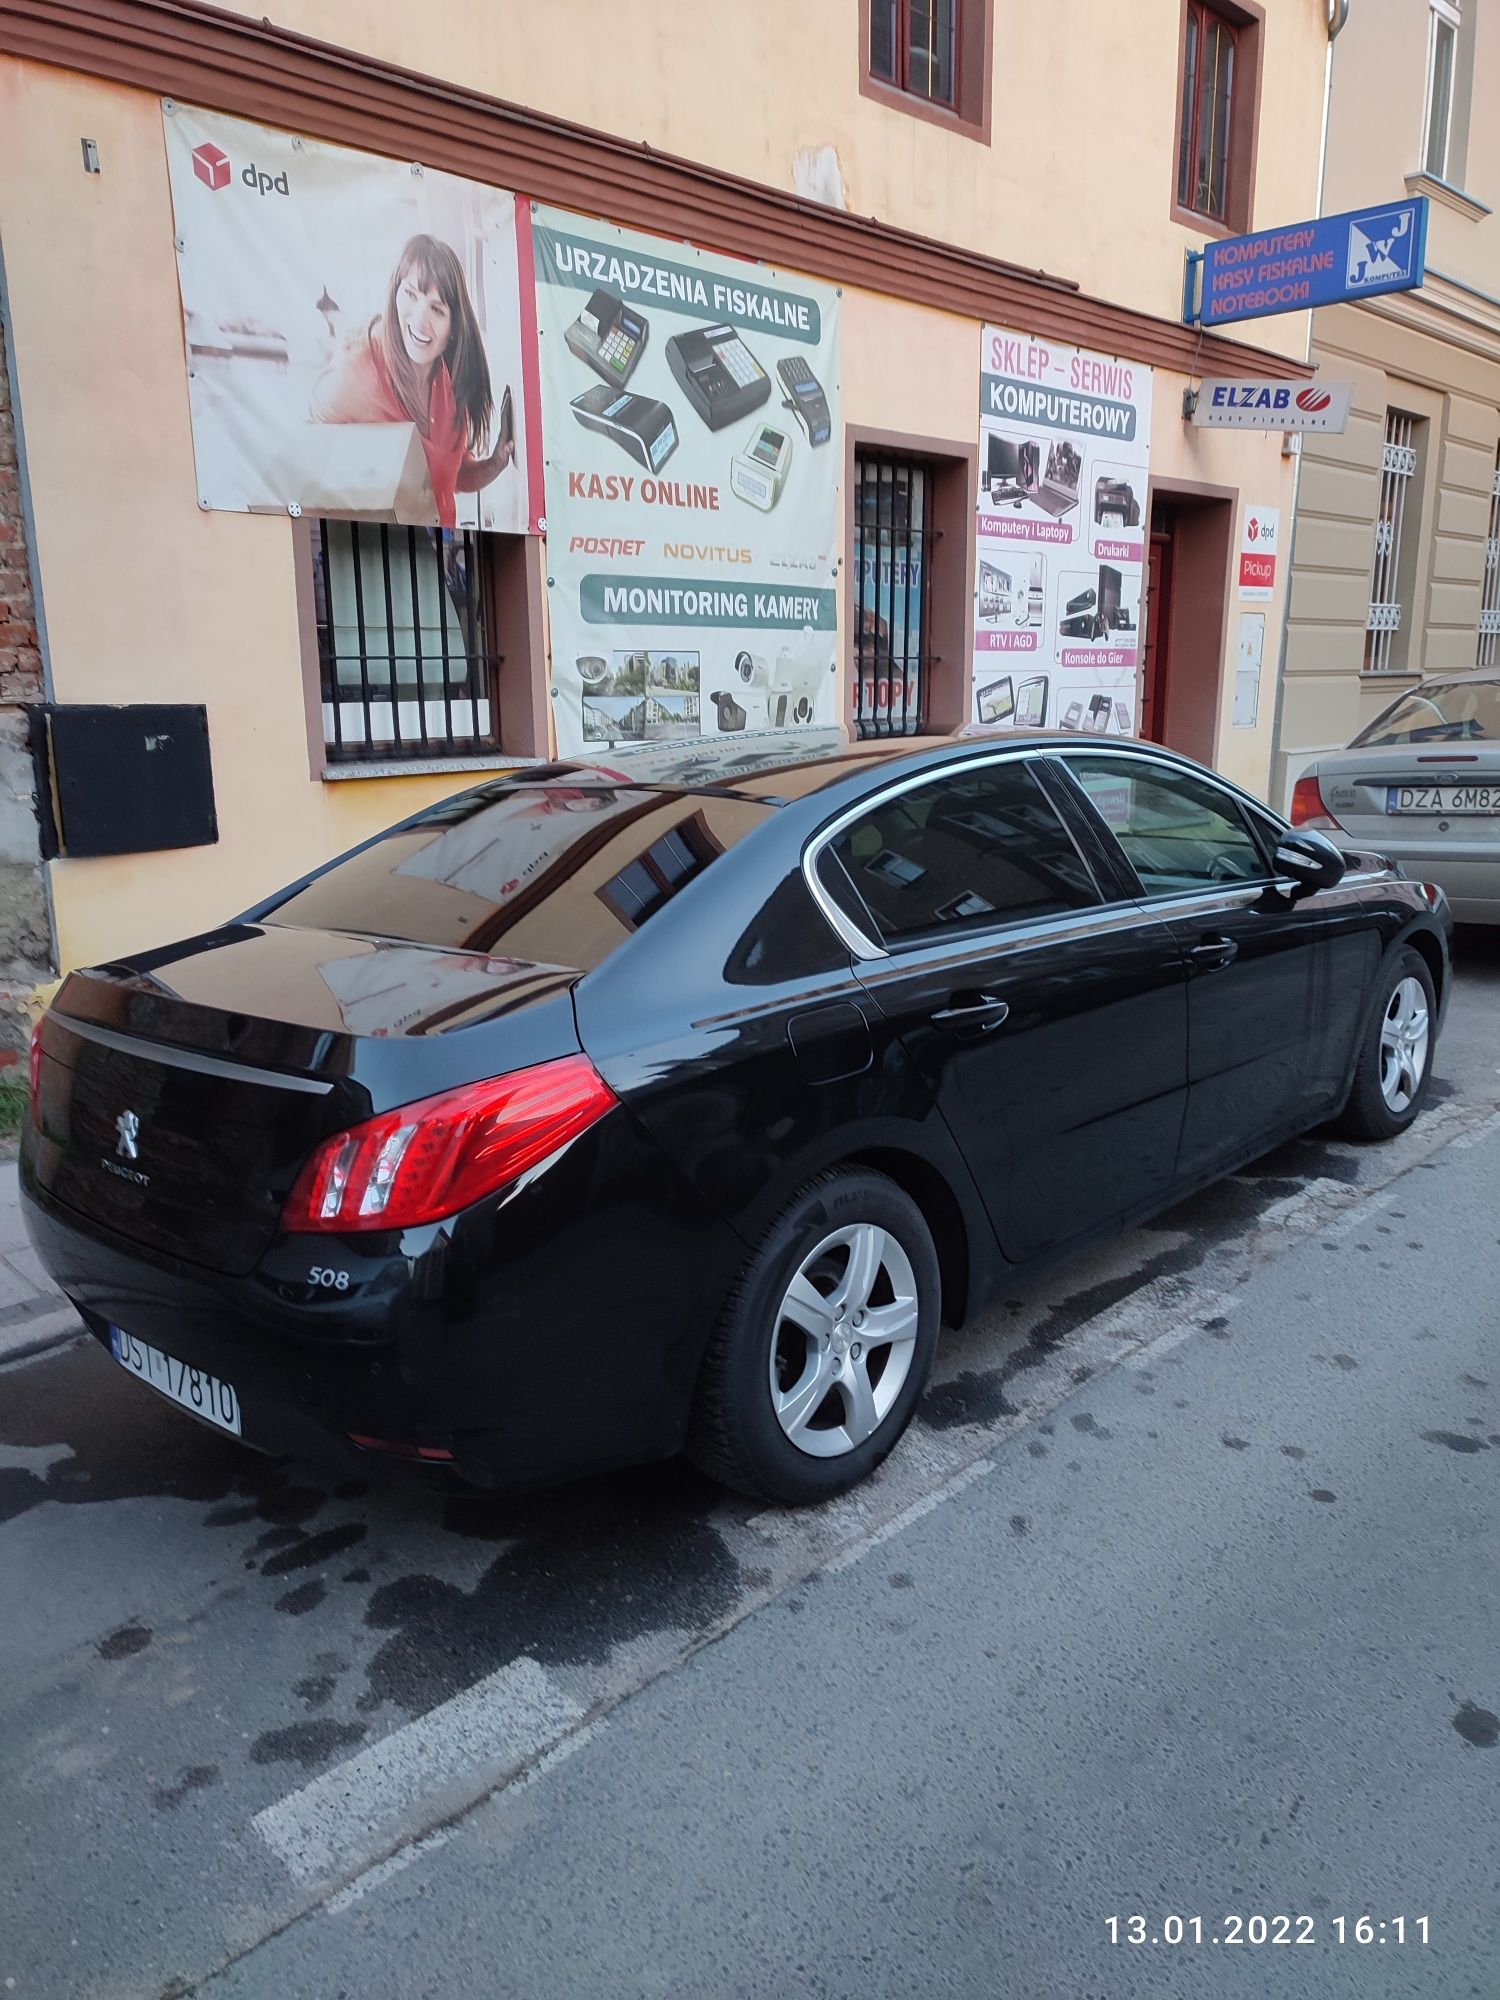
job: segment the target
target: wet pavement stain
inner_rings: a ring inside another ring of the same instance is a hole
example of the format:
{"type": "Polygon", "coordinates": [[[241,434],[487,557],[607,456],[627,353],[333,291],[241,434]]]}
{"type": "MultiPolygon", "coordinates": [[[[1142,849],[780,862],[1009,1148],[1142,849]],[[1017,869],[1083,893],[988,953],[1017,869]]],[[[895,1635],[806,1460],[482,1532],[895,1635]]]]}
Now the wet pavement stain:
{"type": "Polygon", "coordinates": [[[1329,1489],[1310,1489],[1310,1497],[1315,1501],[1326,1504],[1334,1503],[1337,1495],[1329,1489]]]}
{"type": "Polygon", "coordinates": [[[301,1722],[263,1733],[252,1744],[250,1756],[256,1764],[296,1763],[305,1771],[312,1771],[327,1763],[338,1753],[358,1744],[367,1733],[367,1724],[355,1722],[344,1723],[331,1718],[314,1722],[301,1722]]]}
{"type": "Polygon", "coordinates": [[[909,1572],[902,1571],[891,1574],[886,1581],[892,1589],[911,1589],[915,1587],[913,1576],[909,1572]]]}
{"type": "Polygon", "coordinates": [[[1483,1440],[1447,1430],[1433,1430],[1420,1432],[1422,1440],[1429,1443],[1441,1445],[1457,1453],[1470,1454],[1489,1449],[1483,1440]]]}
{"type": "Polygon", "coordinates": [[[455,1533],[506,1544],[469,1589],[423,1573],[409,1574],[375,1589],[365,1610],[366,1626],[389,1635],[367,1666],[367,1693],[357,1705],[364,1714],[385,1701],[409,1714],[421,1714],[526,1653],[543,1666],[602,1665],[620,1645],[668,1631],[704,1632],[736,1606],[743,1593],[742,1569],[711,1522],[722,1496],[712,1483],[676,1462],[534,1496],[449,1501],[444,1524],[455,1533]]]}
{"type": "Polygon", "coordinates": [[[1243,1451],[1251,1448],[1249,1440],[1226,1433],[1221,1434],[1220,1441],[1223,1446],[1234,1451],[1243,1451]]]}
{"type": "Polygon", "coordinates": [[[1010,1522],[1011,1530],[1016,1537],[1023,1538],[1029,1534],[1031,1525],[1029,1517],[1021,1514],[1011,1515],[1010,1522]]]}
{"type": "Polygon", "coordinates": [[[132,1657],[145,1650],[151,1643],[154,1634],[150,1628],[137,1625],[127,1625],[110,1634],[98,1642],[97,1651],[100,1657],[107,1661],[117,1661],[132,1657]]]}
{"type": "Polygon", "coordinates": [[[1018,1415],[1019,1411],[1005,1396],[1005,1368],[982,1372],[966,1371],[946,1382],[935,1385],[929,1389],[918,1411],[918,1419],[927,1429],[940,1430],[990,1423],[1002,1417],[1018,1415]]]}
{"type": "Polygon", "coordinates": [[[1078,1432],[1095,1437],[1103,1441],[1113,1440],[1114,1433],[1109,1428],[1098,1423],[1092,1414],[1084,1412],[1070,1416],[1069,1421],[1072,1427],[1078,1432]]]}
{"type": "Polygon", "coordinates": [[[1278,1448],[1282,1455],[1296,1461],[1305,1460],[1307,1454],[1304,1448],[1293,1445],[1283,1445],[1278,1448]]]}
{"type": "Polygon", "coordinates": [[[320,1579],[313,1579],[285,1593],[275,1600],[275,1610],[293,1616],[301,1616],[314,1609],[323,1601],[327,1593],[327,1586],[320,1579]]]}
{"type": "Polygon", "coordinates": [[[1500,1740],[1500,1719],[1494,1713],[1465,1700],[1452,1720],[1452,1726],[1469,1746],[1486,1749],[1494,1748],[1500,1740]]]}
{"type": "Polygon", "coordinates": [[[331,1674],[318,1674],[304,1677],[293,1684],[293,1692],[311,1712],[326,1706],[334,1691],[337,1678],[331,1674]]]}
{"type": "Polygon", "coordinates": [[[296,1570],[315,1566],[355,1546],[367,1536],[368,1528],[364,1523],[349,1523],[299,1540],[295,1546],[286,1548],[266,1561],[262,1573],[268,1576],[286,1574],[296,1570]]]}
{"type": "Polygon", "coordinates": [[[187,1766],[175,1786],[159,1788],[153,1795],[153,1803],[158,1811],[174,1811],[192,1791],[204,1789],[218,1782],[220,1773],[218,1764],[187,1766]]]}

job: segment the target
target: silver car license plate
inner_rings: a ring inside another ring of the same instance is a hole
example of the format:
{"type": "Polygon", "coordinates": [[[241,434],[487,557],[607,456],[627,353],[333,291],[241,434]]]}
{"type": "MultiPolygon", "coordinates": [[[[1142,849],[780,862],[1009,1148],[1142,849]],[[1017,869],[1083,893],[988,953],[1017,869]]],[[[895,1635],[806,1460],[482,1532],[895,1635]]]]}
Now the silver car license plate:
{"type": "Polygon", "coordinates": [[[184,1409],[223,1430],[237,1436],[241,1435],[241,1410],[234,1387],[111,1325],[109,1330],[111,1350],[118,1363],[184,1409]]]}
{"type": "Polygon", "coordinates": [[[1457,785],[1394,785],[1387,788],[1386,813],[1391,814],[1422,814],[1442,816],[1500,814],[1500,784],[1461,784],[1457,785]]]}

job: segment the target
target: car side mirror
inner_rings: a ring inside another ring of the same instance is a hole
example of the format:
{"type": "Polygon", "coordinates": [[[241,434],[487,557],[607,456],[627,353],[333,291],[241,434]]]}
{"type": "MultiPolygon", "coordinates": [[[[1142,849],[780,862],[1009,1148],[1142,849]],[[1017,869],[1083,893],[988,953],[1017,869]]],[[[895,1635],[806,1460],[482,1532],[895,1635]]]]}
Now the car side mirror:
{"type": "Polygon", "coordinates": [[[1347,856],[1323,834],[1314,829],[1303,828],[1289,831],[1282,836],[1275,853],[1275,864],[1279,873],[1291,879],[1298,895],[1309,896],[1336,886],[1347,871],[1347,856]]]}

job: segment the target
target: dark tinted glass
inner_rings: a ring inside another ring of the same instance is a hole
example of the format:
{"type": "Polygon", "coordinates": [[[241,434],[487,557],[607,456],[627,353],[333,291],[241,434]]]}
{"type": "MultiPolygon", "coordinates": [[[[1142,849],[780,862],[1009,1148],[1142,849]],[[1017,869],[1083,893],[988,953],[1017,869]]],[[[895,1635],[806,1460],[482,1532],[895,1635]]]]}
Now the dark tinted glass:
{"type": "Polygon", "coordinates": [[[1267,879],[1270,873],[1264,854],[1235,798],[1207,780],[1136,757],[1068,756],[1065,761],[1131,862],[1148,895],[1180,893],[1220,883],[1233,884],[1267,879]]]}
{"type": "Polygon", "coordinates": [[[414,822],[339,860],[270,913],[279,923],[358,933],[422,945],[490,952],[552,966],[586,970],[711,869],[716,858],[766,819],[774,808],[722,795],[649,790],[575,778],[552,783],[488,785],[440,803],[414,822]]]}
{"type": "Polygon", "coordinates": [[[880,801],[830,845],[887,940],[984,928],[1004,921],[1045,916],[1099,902],[1099,894],[1084,862],[1032,774],[1020,761],[964,769],[880,801]]]}
{"type": "Polygon", "coordinates": [[[1500,681],[1478,681],[1447,684],[1429,683],[1407,694],[1353,739],[1352,747],[1454,742],[1500,739],[1500,681]]]}

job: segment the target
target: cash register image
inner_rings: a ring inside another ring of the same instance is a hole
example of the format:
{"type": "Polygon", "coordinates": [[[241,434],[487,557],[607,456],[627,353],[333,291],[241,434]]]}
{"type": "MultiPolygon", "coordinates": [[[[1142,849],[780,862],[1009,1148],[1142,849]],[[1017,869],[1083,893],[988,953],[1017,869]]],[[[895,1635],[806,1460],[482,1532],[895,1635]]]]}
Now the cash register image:
{"type": "Polygon", "coordinates": [[[769,399],[772,380],[732,325],[720,323],[671,336],[666,343],[667,362],[692,408],[711,431],[717,431],[755,411],[769,399]]]}
{"type": "Polygon", "coordinates": [[[660,401],[631,393],[614,391],[601,382],[574,398],[569,406],[582,426],[611,439],[647,470],[658,472],[676,448],[679,441],[671,409],[660,401]]]}
{"type": "Polygon", "coordinates": [[[649,340],[649,322],[608,288],[596,289],[574,322],[566,330],[564,338],[569,350],[606,381],[621,387],[629,380],[649,340]]]}

